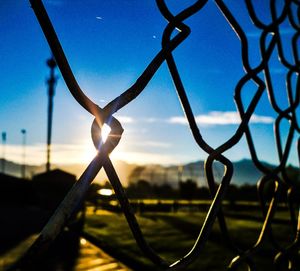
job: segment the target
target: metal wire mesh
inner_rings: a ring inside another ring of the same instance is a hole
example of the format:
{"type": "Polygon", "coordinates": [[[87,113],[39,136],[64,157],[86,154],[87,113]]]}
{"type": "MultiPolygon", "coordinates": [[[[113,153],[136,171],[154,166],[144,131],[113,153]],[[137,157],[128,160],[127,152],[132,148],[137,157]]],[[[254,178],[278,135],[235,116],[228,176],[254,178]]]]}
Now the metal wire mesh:
{"type": "Polygon", "coordinates": [[[161,49],[132,86],[102,108],[97,105],[88,98],[80,88],[72,72],[56,34],[41,0],[29,0],[45,35],[63,77],[70,91],[79,104],[96,117],[92,126],[92,138],[98,153],[68,194],[40,234],[37,240],[22,258],[11,270],[30,263],[36,256],[44,251],[60,232],[68,219],[76,209],[99,170],[103,167],[113,187],[129,226],[138,245],[147,257],[160,268],[176,270],[183,269],[198,257],[209,237],[214,223],[218,220],[222,234],[228,245],[236,254],[227,268],[234,270],[246,264],[249,270],[257,270],[253,259],[268,237],[277,254],[274,260],[274,265],[277,270],[295,270],[299,247],[299,238],[300,226],[295,213],[295,186],[288,176],[286,168],[294,139],[298,140],[297,152],[300,157],[299,125],[296,111],[299,107],[300,97],[299,79],[300,63],[298,49],[300,30],[300,0],[286,0],[279,14],[276,7],[277,1],[272,0],[268,1],[270,6],[271,22],[266,24],[258,17],[252,0],[244,0],[250,17],[255,27],[260,30],[259,45],[261,60],[255,67],[250,66],[249,54],[249,43],[247,35],[224,1],[216,0],[214,2],[240,39],[242,58],[245,74],[237,83],[233,94],[241,121],[233,135],[225,142],[216,148],[211,147],[203,138],[197,124],[172,53],[190,35],[191,29],[183,22],[200,11],[207,4],[208,0],[199,0],[177,14],[172,13],[164,0],[156,0],[157,7],[168,23],[163,33],[161,49]],[[208,154],[205,163],[206,179],[212,195],[213,200],[194,246],[189,253],[174,263],[170,264],[160,257],[151,247],[145,239],[116,172],[108,155],[117,145],[121,137],[123,129],[119,121],[112,116],[117,111],[130,104],[145,88],[163,62],[167,64],[180,101],[194,139],[200,148],[208,154]],[[222,154],[236,145],[242,137],[246,138],[253,162],[263,175],[257,184],[264,222],[255,244],[246,250],[237,246],[231,239],[222,210],[221,205],[233,175],[233,166],[231,161],[222,154]],[[279,163],[273,168],[266,167],[258,157],[255,145],[255,138],[252,137],[249,123],[264,93],[268,94],[269,102],[276,115],[274,130],[279,163]],[[283,247],[277,242],[272,231],[272,223],[280,194],[286,191],[294,240],[289,246],[283,247]],[[285,77],[288,106],[282,108],[276,99],[275,90],[270,71],[270,60],[274,52],[278,52],[278,58],[282,65],[287,71],[285,77]],[[293,59],[289,60],[285,54],[280,27],[285,21],[289,22],[294,31],[290,44],[293,54],[293,59]],[[248,82],[254,83],[256,90],[249,104],[245,106],[242,96],[248,82]],[[216,184],[213,164],[216,160],[222,163],[224,168],[222,179],[218,187],[216,184]],[[104,123],[109,124],[112,129],[109,140],[103,143],[99,135],[99,131],[104,123]],[[267,199],[263,191],[269,184],[274,184],[271,199],[267,199]],[[286,121],[289,125],[288,134],[284,142],[281,126],[286,121]]]}

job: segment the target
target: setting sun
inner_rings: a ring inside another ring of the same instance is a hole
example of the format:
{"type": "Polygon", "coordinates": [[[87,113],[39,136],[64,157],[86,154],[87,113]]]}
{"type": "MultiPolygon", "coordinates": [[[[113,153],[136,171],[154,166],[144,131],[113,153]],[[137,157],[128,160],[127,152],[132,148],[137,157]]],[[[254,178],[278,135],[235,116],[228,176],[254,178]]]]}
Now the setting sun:
{"type": "Polygon", "coordinates": [[[101,135],[103,142],[104,143],[105,143],[111,131],[111,127],[105,123],[104,123],[101,130],[101,135]]]}

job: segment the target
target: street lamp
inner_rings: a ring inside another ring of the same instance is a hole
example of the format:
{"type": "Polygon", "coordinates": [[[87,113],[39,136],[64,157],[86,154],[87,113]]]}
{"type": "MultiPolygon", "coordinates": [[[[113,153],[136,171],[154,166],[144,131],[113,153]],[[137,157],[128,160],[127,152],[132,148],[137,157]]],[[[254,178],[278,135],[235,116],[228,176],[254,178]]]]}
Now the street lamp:
{"type": "Polygon", "coordinates": [[[25,129],[21,129],[22,138],[23,148],[23,155],[22,153],[23,159],[23,163],[21,169],[21,174],[22,178],[25,178],[26,176],[26,131],[25,129]]]}
{"type": "Polygon", "coordinates": [[[7,135],[6,132],[2,132],[2,172],[4,175],[5,171],[5,148],[7,135]]]}
{"type": "Polygon", "coordinates": [[[50,159],[51,145],[52,125],[53,105],[53,99],[55,90],[55,86],[57,79],[54,74],[54,72],[56,65],[55,59],[52,56],[51,58],[47,60],[47,65],[50,69],[50,76],[48,80],[47,79],[48,89],[48,115],[47,134],[47,156],[46,171],[49,172],[50,170],[50,159]]]}

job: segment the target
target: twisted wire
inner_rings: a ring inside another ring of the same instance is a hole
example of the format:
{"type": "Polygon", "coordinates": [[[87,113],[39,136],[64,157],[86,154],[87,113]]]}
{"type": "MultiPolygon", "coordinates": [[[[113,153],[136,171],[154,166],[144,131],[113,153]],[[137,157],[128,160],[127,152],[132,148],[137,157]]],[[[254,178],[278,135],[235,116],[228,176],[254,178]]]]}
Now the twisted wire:
{"type": "Polygon", "coordinates": [[[234,98],[241,121],[233,135],[215,149],[205,141],[197,124],[173,55],[174,50],[190,35],[191,29],[184,21],[200,12],[209,0],[198,0],[175,15],[171,12],[165,0],[155,0],[161,15],[168,21],[163,33],[160,50],[137,79],[134,84],[102,108],[87,97],[77,82],[47,13],[41,0],[29,0],[48,42],[63,77],[70,92],[78,103],[95,117],[92,127],[92,138],[98,153],[68,194],[40,234],[37,240],[27,252],[10,270],[14,270],[23,266],[30,265],[38,254],[42,253],[56,237],[78,207],[95,176],[103,167],[119,201],[128,224],[139,247],[149,259],[161,269],[181,270],[197,259],[209,237],[214,224],[217,219],[223,236],[228,246],[236,255],[227,266],[233,271],[245,263],[249,270],[258,270],[254,259],[264,243],[269,239],[276,252],[274,263],[276,270],[295,270],[296,266],[295,258],[300,246],[300,221],[294,211],[296,186],[289,177],[286,168],[294,139],[298,136],[297,151],[300,164],[300,128],[297,113],[300,101],[300,88],[299,81],[300,63],[297,43],[300,38],[300,0],[285,0],[282,10],[278,12],[275,0],[269,0],[271,20],[268,24],[258,18],[255,5],[252,0],[244,0],[250,18],[255,26],[260,32],[259,45],[261,60],[254,68],[250,64],[249,42],[247,34],[223,0],[215,0],[214,2],[237,35],[241,44],[241,57],[245,75],[238,81],[234,90],[234,98]],[[145,239],[116,171],[109,157],[109,153],[117,146],[123,131],[121,124],[112,114],[128,105],[142,93],[164,61],[166,62],[184,113],[193,137],[199,148],[207,153],[205,164],[206,179],[213,199],[205,220],[191,250],[179,260],[170,264],[158,255],[145,239]],[[233,176],[233,164],[223,153],[233,147],[245,136],[253,163],[263,175],[257,183],[257,189],[264,221],[256,242],[246,250],[241,248],[232,240],[221,205],[233,176]],[[279,163],[273,168],[269,168],[259,158],[254,139],[251,132],[250,121],[265,92],[276,116],[274,123],[274,135],[279,163]],[[272,229],[272,223],[281,193],[287,193],[287,197],[294,239],[292,243],[284,247],[275,239],[272,229]],[[270,67],[270,60],[276,51],[280,62],[286,71],[286,93],[288,104],[284,109],[277,101],[270,67]],[[287,20],[294,31],[291,41],[292,61],[286,57],[280,27],[287,20]],[[249,104],[245,108],[242,95],[246,90],[245,85],[250,82],[254,83],[257,88],[249,104]],[[220,185],[216,186],[213,163],[217,160],[225,167],[220,185]],[[112,127],[112,137],[104,144],[99,133],[104,122],[112,127]],[[265,189],[271,183],[273,191],[271,199],[266,198],[265,189]],[[289,127],[285,142],[282,127],[284,122],[288,123],[289,127]],[[296,85],[292,79],[296,77],[296,85]]]}
{"type": "MultiPolygon", "coordinates": [[[[276,209],[279,196],[281,192],[283,183],[288,183],[294,189],[290,181],[287,176],[286,170],[287,162],[295,133],[298,129],[296,110],[299,105],[298,97],[300,88],[296,88],[296,99],[293,100],[291,86],[291,77],[293,73],[297,73],[297,87],[298,81],[299,68],[295,65],[290,64],[285,57],[280,34],[279,29],[280,24],[288,18],[292,19],[294,26],[296,24],[291,11],[291,5],[292,1],[286,1],[281,14],[277,17],[276,6],[276,1],[270,1],[270,9],[272,17],[272,22],[268,25],[259,20],[256,14],[252,0],[245,0],[246,5],[250,16],[255,26],[262,30],[260,38],[261,62],[256,68],[251,68],[249,64],[249,58],[247,36],[224,3],[221,1],[216,0],[216,3],[223,13],[241,40],[242,52],[242,60],[246,73],[245,77],[239,81],[235,90],[235,99],[237,107],[242,119],[245,115],[241,94],[243,87],[247,81],[252,80],[258,84],[258,88],[251,102],[259,101],[256,97],[261,97],[264,91],[267,91],[271,106],[278,115],[274,124],[274,131],[279,163],[274,169],[267,169],[258,158],[253,139],[248,124],[244,129],[245,134],[252,159],[257,168],[264,174],[263,178],[258,182],[258,190],[264,219],[264,223],[255,245],[234,258],[230,265],[231,270],[237,268],[245,259],[245,257],[253,257],[261,247],[267,236],[269,237],[273,246],[278,252],[275,262],[277,268],[284,268],[281,270],[286,270],[286,265],[279,267],[279,259],[283,255],[290,254],[291,248],[282,248],[276,241],[272,232],[272,222],[276,209]],[[276,100],[269,68],[269,59],[277,46],[278,56],[281,63],[289,70],[286,77],[287,85],[287,93],[289,105],[285,110],[281,109],[276,100]],[[290,122],[288,134],[284,148],[282,145],[282,138],[280,126],[284,119],[290,122]],[[271,201],[268,203],[264,195],[264,188],[268,182],[273,183],[274,189],[271,201]],[[263,70],[265,77],[265,82],[256,76],[263,70]],[[267,46],[267,34],[274,34],[267,46]]],[[[292,226],[296,221],[292,208],[292,204],[289,204],[292,226]]],[[[300,249],[296,240],[291,247],[294,249],[300,249]]],[[[293,39],[293,50],[295,51],[295,42],[298,32],[293,39]]],[[[296,54],[294,52],[295,62],[298,62],[296,54]]],[[[256,266],[248,268],[251,270],[256,270],[256,266]]],[[[296,268],[292,266],[287,268],[296,268]]],[[[249,110],[251,103],[250,104],[247,110],[249,110]]],[[[292,264],[292,259],[289,259],[292,264]]]]}

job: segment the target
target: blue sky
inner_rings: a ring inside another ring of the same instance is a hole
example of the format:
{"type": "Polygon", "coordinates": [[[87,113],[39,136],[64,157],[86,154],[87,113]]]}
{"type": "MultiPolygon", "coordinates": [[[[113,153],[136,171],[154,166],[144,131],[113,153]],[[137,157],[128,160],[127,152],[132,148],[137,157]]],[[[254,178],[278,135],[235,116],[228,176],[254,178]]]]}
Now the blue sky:
{"type": "MultiPolygon", "coordinates": [[[[90,0],[45,0],[44,2],[74,73],[82,89],[93,101],[101,106],[105,105],[132,85],[161,47],[161,36],[167,23],[152,0],[112,0],[108,1],[90,0]]],[[[49,72],[45,63],[50,54],[50,50],[28,1],[22,0],[1,0],[0,5],[0,80],[1,84],[0,99],[0,129],[7,132],[6,159],[21,161],[21,128],[27,129],[27,162],[33,164],[40,164],[46,161],[46,145],[47,94],[45,82],[49,72]]],[[[227,140],[237,128],[239,123],[233,98],[234,87],[244,73],[241,61],[240,41],[212,0],[207,2],[206,7],[185,22],[192,28],[192,33],[173,53],[200,129],[205,140],[215,148],[227,140]]],[[[197,147],[187,126],[165,62],[144,91],[138,98],[115,115],[121,122],[125,130],[120,143],[112,155],[113,158],[135,163],[152,163],[177,164],[206,158],[206,154],[197,147]]],[[[95,154],[90,136],[90,126],[94,118],[77,104],[69,92],[57,69],[58,82],[54,99],[53,136],[53,150],[52,157],[54,163],[87,163],[95,154]]],[[[256,110],[250,127],[255,137],[259,157],[267,162],[277,163],[276,151],[273,135],[273,123],[275,115],[269,104],[266,92],[256,110]]],[[[252,24],[245,10],[243,1],[225,1],[246,31],[251,49],[251,64],[255,67],[259,62],[258,38],[260,33],[252,24]]],[[[275,56],[272,59],[272,75],[277,86],[276,97],[283,109],[287,104],[283,78],[285,71],[275,56]]],[[[243,138],[239,144],[225,154],[233,161],[249,157],[249,152],[243,138]]],[[[175,13],[194,1],[188,0],[180,1],[168,0],[171,10],[175,13]]],[[[255,1],[257,5],[257,12],[267,23],[269,19],[266,2],[255,1]]],[[[243,93],[243,98],[247,104],[256,89],[254,85],[250,85],[243,93]]],[[[284,24],[282,31],[287,39],[293,32],[288,24],[284,24]]],[[[295,146],[289,162],[297,164],[295,146]]]]}

